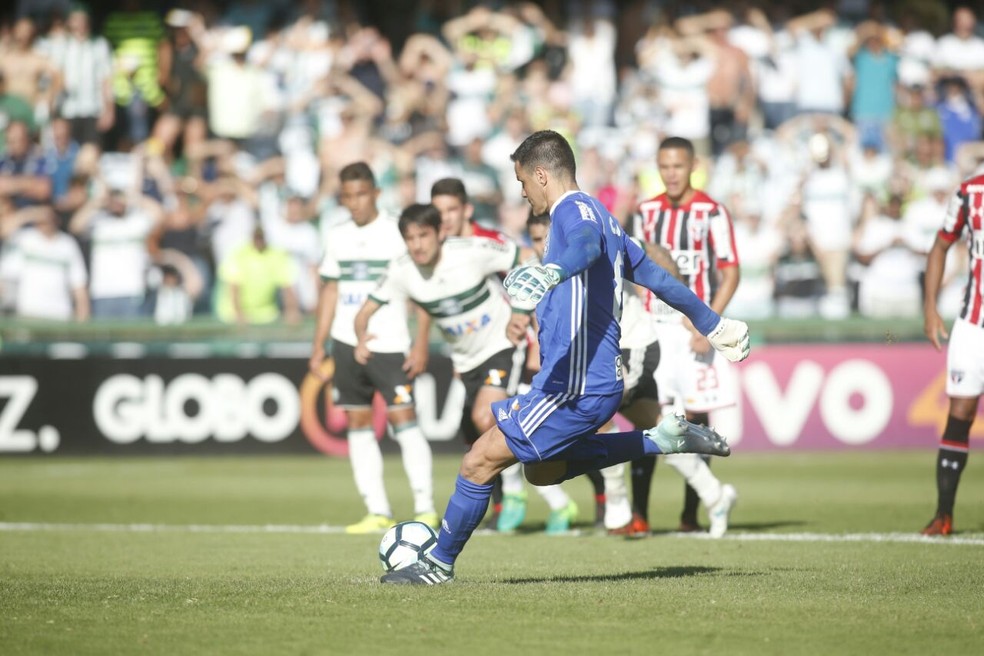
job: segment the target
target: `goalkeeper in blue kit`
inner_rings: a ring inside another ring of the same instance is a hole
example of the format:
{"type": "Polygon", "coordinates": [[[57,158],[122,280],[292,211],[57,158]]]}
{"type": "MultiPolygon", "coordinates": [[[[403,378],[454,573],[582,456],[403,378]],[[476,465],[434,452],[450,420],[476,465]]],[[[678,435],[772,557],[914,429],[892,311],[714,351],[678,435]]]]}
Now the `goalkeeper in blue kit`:
{"type": "Polygon", "coordinates": [[[731,453],[727,442],[711,429],[670,416],[651,429],[620,433],[596,434],[616,412],[622,399],[623,384],[619,342],[623,280],[630,280],[653,291],[670,306],[684,313],[717,350],[731,361],[742,361],[749,353],[748,329],[744,323],[720,317],[683,285],[646,257],[644,251],[630,240],[602,204],[577,188],[574,154],[566,140],[554,131],[540,131],[529,136],[512,155],[516,176],[535,215],[549,213],[552,220],[542,263],[518,267],[504,280],[514,304],[536,309],[542,366],[529,392],[491,405],[497,424],[482,435],[465,455],[439,533],[437,546],[413,565],[383,575],[382,583],[434,585],[452,581],[455,561],[486,512],[495,475],[518,461],[524,463],[525,475],[534,486],[559,483],[589,471],[647,455],[693,453],[726,456],[731,453]]]}

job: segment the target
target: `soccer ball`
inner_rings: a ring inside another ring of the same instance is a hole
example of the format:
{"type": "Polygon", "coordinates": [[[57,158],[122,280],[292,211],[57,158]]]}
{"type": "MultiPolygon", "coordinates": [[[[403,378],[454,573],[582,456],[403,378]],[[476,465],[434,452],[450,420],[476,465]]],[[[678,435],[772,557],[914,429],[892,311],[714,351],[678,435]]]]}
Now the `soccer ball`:
{"type": "Polygon", "coordinates": [[[392,571],[404,568],[416,562],[422,554],[429,552],[437,543],[437,535],[431,527],[419,521],[405,521],[397,524],[389,529],[383,537],[379,546],[379,557],[382,567],[387,571],[392,571]]]}

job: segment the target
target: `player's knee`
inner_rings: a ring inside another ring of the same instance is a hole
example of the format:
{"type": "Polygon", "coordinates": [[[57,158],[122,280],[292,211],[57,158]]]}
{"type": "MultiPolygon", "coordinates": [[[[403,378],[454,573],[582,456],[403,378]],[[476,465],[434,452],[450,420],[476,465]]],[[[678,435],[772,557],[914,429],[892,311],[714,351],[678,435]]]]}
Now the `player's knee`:
{"type": "Polygon", "coordinates": [[[490,406],[484,406],[480,409],[477,404],[471,415],[471,420],[479,433],[483,433],[490,429],[494,424],[494,419],[490,406]]]}
{"type": "Polygon", "coordinates": [[[563,481],[567,469],[565,462],[557,461],[524,466],[524,474],[528,482],[533,485],[541,486],[557,484],[563,481]]]}

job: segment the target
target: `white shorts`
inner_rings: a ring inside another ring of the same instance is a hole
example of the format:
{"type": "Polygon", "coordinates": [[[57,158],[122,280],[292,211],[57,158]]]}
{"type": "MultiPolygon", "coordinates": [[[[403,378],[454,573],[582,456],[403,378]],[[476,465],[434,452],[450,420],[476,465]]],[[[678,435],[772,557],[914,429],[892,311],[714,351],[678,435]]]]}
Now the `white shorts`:
{"type": "Polygon", "coordinates": [[[656,323],[661,356],[655,375],[661,403],[677,405],[687,411],[700,413],[734,405],[736,401],[736,384],[733,370],[726,358],[712,349],[706,354],[695,354],[690,345],[692,334],[682,323],[656,323]]]}
{"type": "Polygon", "coordinates": [[[975,397],[984,393],[984,329],[958,318],[951,331],[947,351],[947,368],[946,395],[956,397],[975,397]]]}

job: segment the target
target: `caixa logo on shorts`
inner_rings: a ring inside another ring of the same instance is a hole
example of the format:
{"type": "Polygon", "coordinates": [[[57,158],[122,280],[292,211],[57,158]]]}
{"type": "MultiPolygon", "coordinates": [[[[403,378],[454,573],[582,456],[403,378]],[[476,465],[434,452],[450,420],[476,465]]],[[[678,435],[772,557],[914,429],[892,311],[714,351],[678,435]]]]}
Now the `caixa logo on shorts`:
{"type": "Polygon", "coordinates": [[[951,370],[949,374],[951,380],[955,383],[960,383],[964,378],[965,372],[961,370],[951,370]]]}

